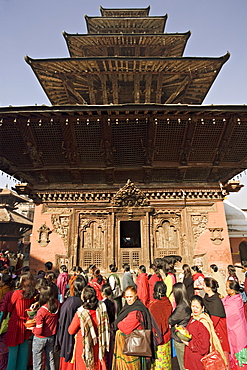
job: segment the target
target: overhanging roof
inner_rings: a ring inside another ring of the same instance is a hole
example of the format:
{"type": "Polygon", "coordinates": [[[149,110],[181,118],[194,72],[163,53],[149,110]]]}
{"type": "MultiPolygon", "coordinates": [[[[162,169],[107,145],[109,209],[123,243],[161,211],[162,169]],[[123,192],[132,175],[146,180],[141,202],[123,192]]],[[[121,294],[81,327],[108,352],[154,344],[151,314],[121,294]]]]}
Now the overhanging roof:
{"type": "Polygon", "coordinates": [[[187,42],[191,34],[190,32],[183,33],[155,34],[116,34],[93,35],[89,34],[70,34],[63,32],[69,51],[71,57],[106,56],[143,56],[178,57],[182,56],[187,42]]]}
{"type": "Polygon", "coordinates": [[[85,16],[88,32],[89,34],[116,33],[116,29],[118,33],[148,33],[146,34],[162,33],[164,32],[165,26],[167,19],[167,15],[161,16],[135,17],[128,17],[130,18],[122,17],[90,17],[86,15],[85,16]]]}
{"type": "Polygon", "coordinates": [[[148,17],[150,9],[150,5],[146,8],[127,8],[123,9],[115,8],[105,8],[101,6],[100,7],[100,11],[102,16],[105,17],[148,17]]]}
{"type": "Polygon", "coordinates": [[[42,59],[34,59],[26,57],[27,64],[29,63],[50,100],[53,105],[74,104],[117,104],[134,103],[181,104],[201,104],[223,65],[229,58],[229,53],[221,57],[216,58],[173,57],[169,58],[132,57],[102,57],[80,58],[42,59]]]}
{"type": "Polygon", "coordinates": [[[22,180],[29,182],[35,189],[43,189],[50,187],[70,188],[74,186],[84,186],[120,184],[130,178],[137,183],[148,183],[151,187],[158,184],[177,186],[181,184],[216,184],[220,181],[224,183],[247,167],[247,106],[193,106],[181,105],[129,104],[126,105],[90,106],[16,107],[0,108],[0,169],[22,180]]]}

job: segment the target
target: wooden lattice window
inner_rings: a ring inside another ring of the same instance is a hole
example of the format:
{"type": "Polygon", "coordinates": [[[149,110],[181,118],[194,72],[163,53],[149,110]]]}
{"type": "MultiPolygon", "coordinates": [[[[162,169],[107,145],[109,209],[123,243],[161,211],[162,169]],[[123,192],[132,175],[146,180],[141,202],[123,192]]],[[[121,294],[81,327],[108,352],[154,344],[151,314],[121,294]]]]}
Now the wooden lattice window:
{"type": "Polygon", "coordinates": [[[87,266],[87,267],[93,264],[94,264],[98,267],[102,266],[103,257],[102,252],[98,252],[84,251],[83,266],[87,266]]]}
{"type": "Polygon", "coordinates": [[[95,252],[93,257],[93,261],[96,266],[101,266],[102,264],[102,253],[100,252],[95,252]]]}
{"type": "Polygon", "coordinates": [[[163,251],[160,251],[159,254],[159,258],[162,258],[168,255],[173,255],[177,254],[177,251],[171,250],[167,250],[163,251]]]}
{"type": "Polygon", "coordinates": [[[83,265],[85,266],[89,266],[93,264],[92,252],[84,252],[84,261],[83,265]]]}
{"type": "Polygon", "coordinates": [[[130,262],[130,257],[129,252],[122,252],[122,264],[127,263],[129,264],[130,262]]]}
{"type": "Polygon", "coordinates": [[[139,253],[138,251],[136,252],[132,252],[132,263],[133,267],[139,267],[140,263],[139,253]]]}

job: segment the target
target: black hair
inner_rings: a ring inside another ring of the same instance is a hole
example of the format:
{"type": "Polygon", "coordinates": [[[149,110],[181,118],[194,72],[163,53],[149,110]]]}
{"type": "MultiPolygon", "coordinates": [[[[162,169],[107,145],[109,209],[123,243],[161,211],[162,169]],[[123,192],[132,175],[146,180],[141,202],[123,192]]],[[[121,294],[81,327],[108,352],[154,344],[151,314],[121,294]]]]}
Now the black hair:
{"type": "Polygon", "coordinates": [[[158,269],[157,266],[154,264],[150,264],[150,269],[152,269],[156,275],[160,278],[161,278],[161,275],[159,271],[159,267],[158,269]]]}
{"type": "Polygon", "coordinates": [[[79,266],[74,266],[72,269],[73,272],[80,273],[82,272],[82,268],[79,266]]]}
{"type": "Polygon", "coordinates": [[[176,305],[178,305],[182,303],[184,301],[189,307],[190,305],[189,300],[186,289],[185,285],[182,283],[175,283],[173,286],[173,294],[175,299],[176,305]]]}
{"type": "Polygon", "coordinates": [[[103,284],[102,283],[104,280],[103,276],[100,274],[100,269],[96,269],[94,272],[94,275],[97,280],[98,285],[99,284],[103,284]]]}
{"type": "Polygon", "coordinates": [[[21,271],[24,273],[27,272],[31,271],[30,270],[29,266],[26,266],[22,267],[21,271]]]}
{"type": "Polygon", "coordinates": [[[89,266],[88,269],[88,270],[92,270],[94,272],[96,269],[97,268],[95,264],[93,264],[89,266]]]}
{"type": "Polygon", "coordinates": [[[210,277],[205,277],[204,280],[205,285],[210,288],[211,288],[211,290],[215,293],[217,293],[217,288],[218,290],[219,286],[218,282],[214,279],[210,277]]]}
{"type": "Polygon", "coordinates": [[[229,288],[233,290],[237,293],[239,293],[241,288],[240,287],[239,283],[237,281],[233,280],[228,280],[229,284],[229,288]]]}
{"type": "Polygon", "coordinates": [[[81,297],[83,302],[82,306],[86,309],[90,309],[95,310],[98,306],[98,301],[95,289],[92,287],[88,285],[83,289],[82,293],[82,297],[81,297]]]}
{"type": "Polygon", "coordinates": [[[110,264],[109,267],[110,271],[113,272],[117,272],[118,269],[115,264],[110,264]]]}
{"type": "Polygon", "coordinates": [[[60,268],[61,271],[64,272],[68,272],[67,266],[65,265],[61,265],[60,268]]]}
{"type": "Polygon", "coordinates": [[[8,269],[9,273],[11,273],[11,274],[15,271],[15,267],[13,266],[9,266],[8,269]]]}
{"type": "Polygon", "coordinates": [[[184,278],[188,278],[188,277],[192,276],[191,270],[189,265],[188,264],[184,264],[182,267],[182,268],[184,272],[184,278]]]}
{"type": "Polygon", "coordinates": [[[48,284],[48,280],[44,278],[38,278],[36,281],[36,282],[35,286],[36,290],[40,290],[42,288],[47,286],[48,284]]]}
{"type": "Polygon", "coordinates": [[[144,265],[141,265],[140,264],[139,269],[142,273],[146,273],[146,267],[144,265]]]}
{"type": "Polygon", "coordinates": [[[44,265],[47,270],[52,270],[53,266],[53,263],[49,261],[44,264],[44,265]]]}
{"type": "Polygon", "coordinates": [[[129,270],[130,272],[130,265],[128,263],[124,263],[122,267],[123,267],[124,271],[128,272],[129,270]]]}
{"type": "Polygon", "coordinates": [[[228,265],[227,267],[229,275],[229,276],[236,277],[237,277],[236,273],[236,269],[235,266],[231,265],[228,265]]]}
{"type": "Polygon", "coordinates": [[[203,272],[199,269],[199,267],[195,265],[196,266],[192,266],[191,268],[192,270],[198,272],[199,273],[203,272]]]}
{"type": "Polygon", "coordinates": [[[202,297],[198,295],[193,295],[191,299],[191,304],[193,301],[197,301],[201,306],[204,310],[205,312],[205,307],[204,302],[202,297]]]}
{"type": "Polygon", "coordinates": [[[101,291],[107,298],[112,299],[112,291],[111,287],[109,283],[105,283],[107,284],[103,284],[100,290],[101,290],[101,291]]]}
{"type": "Polygon", "coordinates": [[[82,275],[78,275],[74,281],[73,283],[74,289],[74,296],[77,297],[81,297],[81,294],[83,290],[87,284],[87,282],[84,276],[82,275]]]}
{"type": "Polygon", "coordinates": [[[215,273],[216,271],[217,273],[218,269],[217,265],[213,264],[211,264],[210,267],[215,273]]]}
{"type": "Polygon", "coordinates": [[[45,274],[45,278],[47,279],[49,283],[52,283],[54,279],[55,280],[57,278],[56,274],[52,271],[50,271],[45,274]]]}
{"type": "Polygon", "coordinates": [[[166,296],[167,288],[166,284],[162,281],[157,281],[154,286],[153,298],[156,299],[161,300],[161,297],[165,297],[166,296]]]}
{"type": "Polygon", "coordinates": [[[47,285],[48,286],[45,286],[40,289],[39,304],[40,308],[43,305],[47,304],[48,305],[48,309],[51,313],[55,313],[57,310],[57,304],[56,299],[55,299],[53,290],[51,286],[47,285]]]}
{"type": "Polygon", "coordinates": [[[5,285],[10,286],[8,287],[12,287],[14,286],[12,276],[8,274],[4,274],[1,276],[1,280],[4,284],[5,285]]]}

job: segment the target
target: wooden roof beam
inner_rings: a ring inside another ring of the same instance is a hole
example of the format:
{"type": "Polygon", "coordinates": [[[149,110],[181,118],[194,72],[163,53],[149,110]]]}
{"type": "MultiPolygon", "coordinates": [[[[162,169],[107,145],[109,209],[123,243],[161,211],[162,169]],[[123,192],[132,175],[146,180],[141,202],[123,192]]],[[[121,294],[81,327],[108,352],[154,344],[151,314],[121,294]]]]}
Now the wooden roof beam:
{"type": "Polygon", "coordinates": [[[89,74],[87,74],[88,87],[89,91],[90,104],[93,105],[97,104],[96,103],[96,100],[94,90],[94,85],[93,76],[89,74]]]}
{"type": "Polygon", "coordinates": [[[113,100],[113,104],[118,104],[119,99],[118,94],[118,79],[116,74],[113,74],[112,77],[112,90],[113,100]]]}
{"type": "Polygon", "coordinates": [[[174,93],[170,95],[170,96],[165,102],[165,104],[173,104],[176,98],[186,89],[188,85],[191,80],[192,79],[188,76],[186,76],[183,81],[182,80],[178,87],[174,93]]]}
{"type": "Polygon", "coordinates": [[[103,103],[104,105],[108,105],[109,104],[108,101],[107,87],[106,82],[106,75],[104,74],[99,74],[100,82],[101,80],[102,93],[102,97],[103,103]]]}
{"type": "Polygon", "coordinates": [[[63,85],[66,92],[67,98],[68,96],[68,101],[71,101],[69,102],[74,103],[74,99],[71,99],[71,96],[70,94],[71,92],[76,99],[77,101],[77,103],[82,104],[87,104],[87,103],[84,99],[81,94],[76,91],[74,87],[73,82],[68,80],[66,76],[62,73],[59,74],[59,75],[61,79],[63,85]]]}
{"type": "Polygon", "coordinates": [[[160,72],[158,75],[157,84],[156,97],[155,101],[157,104],[161,104],[162,94],[162,88],[163,76],[160,72]]]}
{"type": "Polygon", "coordinates": [[[140,74],[137,74],[134,80],[134,103],[140,103],[140,74]]]}

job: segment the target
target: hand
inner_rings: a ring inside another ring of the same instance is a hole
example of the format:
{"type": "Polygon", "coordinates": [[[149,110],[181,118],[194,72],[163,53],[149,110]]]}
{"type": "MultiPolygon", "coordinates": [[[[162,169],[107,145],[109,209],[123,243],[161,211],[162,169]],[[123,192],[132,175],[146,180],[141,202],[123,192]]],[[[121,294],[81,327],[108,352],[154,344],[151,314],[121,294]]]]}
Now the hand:
{"type": "Polygon", "coordinates": [[[189,342],[183,341],[185,340],[180,339],[187,347],[189,344],[189,342]]]}

